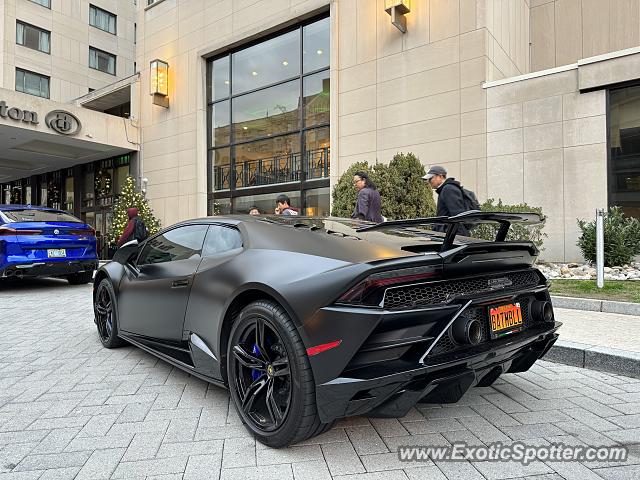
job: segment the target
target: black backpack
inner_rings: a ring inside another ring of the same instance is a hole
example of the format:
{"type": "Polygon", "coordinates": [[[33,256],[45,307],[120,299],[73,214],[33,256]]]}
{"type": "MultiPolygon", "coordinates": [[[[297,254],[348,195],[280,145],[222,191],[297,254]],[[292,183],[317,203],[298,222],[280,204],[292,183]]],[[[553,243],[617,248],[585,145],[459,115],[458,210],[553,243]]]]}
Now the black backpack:
{"type": "Polygon", "coordinates": [[[137,240],[140,243],[148,237],[148,232],[145,224],[140,218],[136,218],[134,227],[133,238],[137,240]]]}
{"type": "Polygon", "coordinates": [[[461,189],[466,210],[466,211],[473,210],[482,210],[477,197],[474,192],[465,188],[460,185],[460,189],[461,189]]]}

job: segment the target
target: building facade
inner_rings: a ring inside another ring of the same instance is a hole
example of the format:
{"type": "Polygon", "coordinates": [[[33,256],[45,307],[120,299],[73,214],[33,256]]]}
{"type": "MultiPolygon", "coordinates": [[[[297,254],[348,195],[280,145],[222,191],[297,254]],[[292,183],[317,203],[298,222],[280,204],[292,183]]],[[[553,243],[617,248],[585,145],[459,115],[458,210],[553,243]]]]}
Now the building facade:
{"type": "MultiPolygon", "coordinates": [[[[92,63],[108,70],[113,36],[111,18],[95,9],[113,10],[117,4],[117,35],[124,31],[123,50],[117,50],[116,74],[125,62],[140,73],[133,80],[118,78],[76,101],[74,105],[116,113],[116,97],[129,90],[129,121],[139,135],[139,147],[132,148],[137,178],[146,180],[146,195],[165,226],[186,218],[222,212],[246,213],[251,205],[270,213],[277,195],[286,192],[301,214],[328,215],[331,188],[354,161],[387,162],[398,152],[414,152],[424,165],[440,164],[481,198],[540,206],[548,219],[543,257],[548,260],[579,260],[577,218],[593,218],[596,208],[621,205],[629,215],[640,216],[640,0],[138,0],[137,2],[82,2],[82,13],[69,23],[78,25],[78,41],[92,63]],[[399,3],[406,26],[405,33],[393,23],[386,7],[399,3]],[[158,65],[166,65],[169,73],[159,74],[158,65]],[[102,42],[90,36],[112,35],[102,42]]],[[[6,0],[3,14],[5,30],[21,19],[16,12],[38,12],[40,0],[6,0]]],[[[50,92],[76,89],[63,102],[91,87],[95,70],[83,64],[83,79],[61,80],[50,92]]],[[[35,65],[7,61],[11,42],[4,41],[2,78],[16,84],[15,69],[35,70],[35,65]]],[[[24,22],[46,29],[49,25],[24,16],[24,22]]],[[[42,42],[32,31],[31,44],[42,42]]],[[[51,19],[63,24],[66,20],[55,15],[51,19]]],[[[13,51],[25,50],[23,45],[13,45],[13,51]]],[[[51,0],[54,13],[60,0],[51,0]]]]}
{"type": "Polygon", "coordinates": [[[103,0],[6,0],[0,3],[0,21],[2,37],[0,44],[0,202],[42,205],[68,210],[95,227],[101,237],[110,224],[110,209],[124,180],[136,167],[139,138],[131,108],[132,91],[137,92],[134,56],[136,7],[134,0],[107,1],[103,0]]]}

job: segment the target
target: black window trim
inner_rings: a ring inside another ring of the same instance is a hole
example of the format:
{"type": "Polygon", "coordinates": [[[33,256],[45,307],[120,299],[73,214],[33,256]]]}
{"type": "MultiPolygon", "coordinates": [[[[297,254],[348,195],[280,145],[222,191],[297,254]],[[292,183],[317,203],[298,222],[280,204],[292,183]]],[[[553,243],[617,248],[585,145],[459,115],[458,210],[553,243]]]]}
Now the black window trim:
{"type": "MultiPolygon", "coordinates": [[[[47,75],[36,72],[29,70],[16,66],[15,68],[15,72],[21,71],[22,72],[26,74],[27,73],[39,76],[39,77],[47,79],[49,83],[48,96],[46,97],[30,94],[29,92],[16,90],[19,92],[35,96],[39,98],[43,98],[50,99],[51,93],[51,77],[47,75]]],[[[14,82],[14,87],[15,85],[15,80],[14,82]]]]}
{"type": "MultiPolygon", "coordinates": [[[[104,32],[117,36],[118,26],[117,15],[109,11],[90,3],[89,6],[89,26],[90,26],[104,32]],[[109,15],[115,18],[115,32],[111,32],[107,30],[101,28],[96,25],[91,25],[91,8],[100,11],[109,15]]],[[[109,52],[104,52],[107,53],[109,52]]]]}
{"type": "Polygon", "coordinates": [[[89,68],[107,74],[114,76],[117,76],[117,55],[111,53],[89,45],[89,56],[88,60],[89,68]],[[93,50],[97,52],[103,53],[113,57],[114,59],[114,73],[107,72],[95,67],[91,67],[90,60],[91,54],[91,50],[93,50]]]}
{"type": "Polygon", "coordinates": [[[29,23],[19,19],[16,19],[16,45],[23,47],[49,55],[51,55],[51,31],[45,29],[29,23]],[[21,24],[24,26],[33,28],[41,32],[47,33],[49,36],[49,50],[48,52],[41,50],[37,48],[33,48],[25,44],[21,44],[17,42],[17,24],[21,24]]]}

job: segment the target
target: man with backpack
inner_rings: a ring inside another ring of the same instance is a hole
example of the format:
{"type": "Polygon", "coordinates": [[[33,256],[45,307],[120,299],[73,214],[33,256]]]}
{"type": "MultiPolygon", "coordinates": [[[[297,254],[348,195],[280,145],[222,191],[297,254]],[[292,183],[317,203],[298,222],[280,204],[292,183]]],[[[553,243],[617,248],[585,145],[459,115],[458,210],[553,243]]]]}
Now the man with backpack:
{"type": "MultiPolygon", "coordinates": [[[[466,189],[454,178],[447,178],[447,171],[444,167],[435,165],[430,168],[426,175],[421,177],[428,182],[438,195],[436,216],[453,216],[471,210],[480,210],[480,206],[476,196],[472,191],[466,189]]],[[[461,224],[458,230],[459,235],[468,236],[470,232],[466,225],[461,224]]],[[[436,226],[438,231],[443,231],[442,226],[436,226]]]]}
{"type": "Polygon", "coordinates": [[[117,246],[120,247],[126,243],[135,239],[140,243],[148,236],[147,228],[142,220],[138,215],[138,209],[134,207],[127,209],[127,213],[129,220],[122,234],[117,242],[117,246]]]}

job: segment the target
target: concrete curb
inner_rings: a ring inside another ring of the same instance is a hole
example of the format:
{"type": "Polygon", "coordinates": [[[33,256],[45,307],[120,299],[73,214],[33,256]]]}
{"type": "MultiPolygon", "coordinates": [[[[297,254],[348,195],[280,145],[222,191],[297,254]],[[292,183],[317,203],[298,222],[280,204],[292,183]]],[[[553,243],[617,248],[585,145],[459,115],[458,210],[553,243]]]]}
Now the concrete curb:
{"type": "Polygon", "coordinates": [[[548,353],[542,358],[545,360],[585,368],[633,377],[640,378],[640,353],[567,341],[562,341],[558,340],[548,353]]]}
{"type": "Polygon", "coordinates": [[[561,308],[612,313],[640,316],[640,304],[625,302],[620,302],[603,300],[572,297],[552,296],[551,298],[554,307],[561,308]]]}

